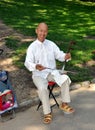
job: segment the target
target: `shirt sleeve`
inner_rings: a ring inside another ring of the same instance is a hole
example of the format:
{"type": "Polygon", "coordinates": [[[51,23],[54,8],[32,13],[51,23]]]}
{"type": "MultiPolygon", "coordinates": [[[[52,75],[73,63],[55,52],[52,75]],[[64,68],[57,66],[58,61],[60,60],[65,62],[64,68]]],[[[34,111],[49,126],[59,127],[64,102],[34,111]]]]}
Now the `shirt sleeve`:
{"type": "Polygon", "coordinates": [[[57,60],[64,62],[62,61],[65,61],[65,57],[66,53],[65,53],[59,49],[59,48],[55,43],[54,47],[54,51],[55,57],[57,60]]]}
{"type": "Polygon", "coordinates": [[[33,52],[31,47],[30,46],[27,50],[26,58],[24,64],[26,68],[30,71],[32,71],[36,70],[36,64],[34,62],[34,57],[33,52]]]}

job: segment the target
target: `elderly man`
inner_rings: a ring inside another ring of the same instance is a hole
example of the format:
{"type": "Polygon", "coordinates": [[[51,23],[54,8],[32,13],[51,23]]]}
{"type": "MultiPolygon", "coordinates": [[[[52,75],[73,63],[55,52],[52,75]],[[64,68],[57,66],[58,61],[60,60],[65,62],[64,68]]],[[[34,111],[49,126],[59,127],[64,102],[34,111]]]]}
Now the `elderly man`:
{"type": "Polygon", "coordinates": [[[46,39],[46,37],[48,33],[48,27],[46,23],[39,23],[36,29],[37,39],[32,43],[30,45],[27,50],[26,58],[25,60],[25,64],[26,68],[30,71],[32,71],[32,78],[34,83],[38,90],[38,94],[43,106],[44,120],[43,118],[44,123],[45,123],[49,124],[52,120],[52,116],[49,99],[48,85],[48,81],[54,81],[60,86],[61,90],[61,96],[62,102],[60,106],[60,108],[64,113],[69,114],[73,113],[75,111],[72,107],[67,104],[71,102],[70,101],[69,86],[71,82],[70,78],[66,75],[65,74],[61,75],[56,68],[56,60],[58,60],[62,62],[71,58],[71,54],[69,53],[65,53],[59,49],[59,48],[55,43],[51,41],[46,39]]]}

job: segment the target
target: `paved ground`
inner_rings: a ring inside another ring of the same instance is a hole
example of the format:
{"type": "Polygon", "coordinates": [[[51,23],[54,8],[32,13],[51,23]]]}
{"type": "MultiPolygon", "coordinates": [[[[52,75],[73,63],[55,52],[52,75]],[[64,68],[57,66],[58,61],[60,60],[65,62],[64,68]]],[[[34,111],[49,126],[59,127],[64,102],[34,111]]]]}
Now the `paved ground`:
{"type": "MultiPolygon", "coordinates": [[[[24,111],[17,113],[16,112],[16,117],[14,119],[4,122],[0,122],[0,130],[35,130],[95,130],[95,86],[92,88],[81,88],[77,90],[71,91],[72,105],[76,110],[75,114],[69,115],[64,115],[62,111],[57,108],[56,105],[53,109],[53,120],[51,124],[49,125],[47,125],[43,124],[42,119],[43,114],[42,113],[42,108],[39,109],[39,111],[36,111],[37,106],[32,107],[25,111],[24,111]]],[[[60,103],[60,99],[58,96],[58,100],[60,103]]]]}

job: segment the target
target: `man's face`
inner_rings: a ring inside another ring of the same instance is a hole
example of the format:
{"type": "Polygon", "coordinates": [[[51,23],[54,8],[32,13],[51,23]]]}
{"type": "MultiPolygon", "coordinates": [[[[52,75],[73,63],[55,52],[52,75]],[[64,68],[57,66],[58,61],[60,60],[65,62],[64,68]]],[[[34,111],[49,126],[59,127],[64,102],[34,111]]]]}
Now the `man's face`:
{"type": "Polygon", "coordinates": [[[48,32],[48,28],[46,24],[42,23],[40,24],[39,25],[36,30],[37,37],[39,41],[43,42],[44,41],[46,37],[48,32]]]}

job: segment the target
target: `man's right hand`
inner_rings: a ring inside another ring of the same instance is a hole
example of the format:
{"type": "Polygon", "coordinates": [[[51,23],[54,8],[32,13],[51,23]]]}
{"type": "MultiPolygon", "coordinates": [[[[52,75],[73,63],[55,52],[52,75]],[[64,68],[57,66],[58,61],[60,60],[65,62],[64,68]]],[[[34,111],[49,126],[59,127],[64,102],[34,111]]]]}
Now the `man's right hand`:
{"type": "Polygon", "coordinates": [[[40,71],[45,69],[47,68],[41,65],[42,64],[37,64],[36,67],[36,69],[40,71]]]}

